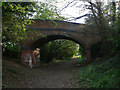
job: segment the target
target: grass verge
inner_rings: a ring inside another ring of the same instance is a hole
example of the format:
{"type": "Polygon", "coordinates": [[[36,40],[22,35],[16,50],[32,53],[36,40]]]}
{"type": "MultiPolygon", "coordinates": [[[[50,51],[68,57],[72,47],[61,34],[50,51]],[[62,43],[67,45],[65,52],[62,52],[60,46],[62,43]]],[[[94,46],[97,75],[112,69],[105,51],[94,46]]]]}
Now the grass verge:
{"type": "Polygon", "coordinates": [[[120,60],[120,56],[118,55],[114,56],[116,57],[108,58],[104,57],[100,59],[100,60],[93,63],[85,67],[80,67],[79,70],[79,75],[78,73],[79,79],[79,83],[78,88],[119,88],[120,86],[120,68],[119,70],[120,65],[118,63],[119,58],[120,60]]]}

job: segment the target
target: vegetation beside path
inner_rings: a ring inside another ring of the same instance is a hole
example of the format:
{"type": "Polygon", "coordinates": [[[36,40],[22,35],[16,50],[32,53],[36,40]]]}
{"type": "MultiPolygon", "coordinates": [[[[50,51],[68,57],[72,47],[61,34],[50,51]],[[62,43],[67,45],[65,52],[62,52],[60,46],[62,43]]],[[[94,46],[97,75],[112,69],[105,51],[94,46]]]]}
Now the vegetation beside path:
{"type": "MultiPolygon", "coordinates": [[[[119,54],[111,58],[107,57],[99,58],[95,61],[88,65],[84,65],[84,63],[80,58],[72,60],[67,61],[65,60],[60,62],[56,62],[45,65],[43,65],[39,68],[35,68],[34,70],[29,68],[26,68],[10,61],[3,61],[3,87],[9,87],[10,82],[11,84],[12,86],[12,82],[11,81],[14,79],[16,79],[16,81],[18,84],[17,79],[21,82],[19,78],[20,77],[22,78],[24,76],[20,76],[23,75],[29,76],[28,78],[29,81],[30,77],[29,74],[32,75],[33,73],[30,73],[30,71],[33,72],[36,77],[37,79],[37,73],[35,74],[35,72],[38,72],[41,75],[43,75],[43,73],[48,75],[48,77],[52,78],[51,74],[57,72],[57,71],[59,72],[55,74],[55,77],[62,82],[62,80],[64,80],[65,75],[70,75],[71,79],[67,79],[68,81],[68,82],[66,81],[67,84],[64,84],[63,87],[68,88],[119,88],[120,86],[120,66],[118,62],[118,61],[120,58],[119,54]],[[76,74],[75,76],[72,74],[77,73],[76,74]],[[74,73],[73,72],[73,67],[74,69],[74,73]],[[25,72],[28,72],[26,75],[25,72]],[[64,75],[64,77],[61,76],[64,75]],[[70,74],[71,71],[71,76],[70,74]],[[71,85],[72,82],[72,87],[71,85]]],[[[43,81],[49,81],[48,78],[44,77],[43,81]]],[[[56,87],[54,83],[54,81],[51,87],[56,87]]],[[[43,85],[45,89],[45,87],[49,87],[51,86],[43,85]]],[[[18,86],[19,88],[19,85],[15,85],[16,87],[18,86]]],[[[33,80],[32,82],[37,82],[33,80]]],[[[39,79],[42,81],[42,78],[39,79]]],[[[47,83],[46,83],[46,84],[50,85],[47,83]]],[[[33,87],[35,87],[34,84],[33,87]]],[[[56,86],[59,87],[59,86],[61,85],[56,86]]],[[[27,79],[23,79],[26,80],[27,80],[27,79]]],[[[23,86],[26,87],[28,86],[23,86]]],[[[40,86],[35,86],[38,87],[40,86]]],[[[15,84],[14,82],[13,84],[15,84]]],[[[60,84],[59,82],[58,84],[60,84]]],[[[40,87],[42,87],[41,85],[40,87]]]]}
{"type": "Polygon", "coordinates": [[[80,67],[79,70],[78,75],[79,79],[79,83],[78,88],[120,88],[120,68],[119,70],[120,66],[118,60],[120,59],[120,55],[118,53],[117,55],[111,58],[106,57],[100,58],[102,59],[97,59],[96,61],[89,65],[84,67],[80,67]]]}

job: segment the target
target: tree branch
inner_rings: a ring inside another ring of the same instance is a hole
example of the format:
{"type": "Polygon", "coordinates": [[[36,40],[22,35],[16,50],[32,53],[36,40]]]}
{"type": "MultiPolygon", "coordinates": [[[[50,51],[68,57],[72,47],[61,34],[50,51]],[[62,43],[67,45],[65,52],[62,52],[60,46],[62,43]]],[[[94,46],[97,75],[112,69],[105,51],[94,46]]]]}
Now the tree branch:
{"type": "Polygon", "coordinates": [[[77,17],[73,18],[75,19],[67,20],[69,21],[76,20],[86,16],[89,17],[90,17],[91,14],[87,14],[77,17]]]}
{"type": "Polygon", "coordinates": [[[74,1],[69,2],[65,7],[60,10],[60,13],[62,11],[75,1],[77,0],[72,0],[74,1]]]}

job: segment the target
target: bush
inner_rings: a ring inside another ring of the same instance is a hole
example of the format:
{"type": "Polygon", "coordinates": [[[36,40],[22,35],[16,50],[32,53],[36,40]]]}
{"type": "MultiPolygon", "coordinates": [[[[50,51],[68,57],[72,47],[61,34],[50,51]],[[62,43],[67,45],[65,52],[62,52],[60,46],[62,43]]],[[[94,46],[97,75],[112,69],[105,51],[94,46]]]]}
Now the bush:
{"type": "Polygon", "coordinates": [[[59,60],[63,60],[67,58],[71,58],[74,54],[79,52],[77,43],[74,42],[69,40],[61,39],[57,39],[59,40],[55,40],[46,44],[43,46],[42,46],[40,51],[41,53],[41,59],[40,57],[41,61],[47,62],[47,63],[53,60],[54,59],[59,60]]]}
{"type": "Polygon", "coordinates": [[[118,61],[119,55],[116,55],[116,56],[110,59],[104,58],[106,57],[102,58],[102,60],[95,62],[92,64],[86,67],[84,67],[80,68],[79,75],[79,84],[78,88],[87,88],[85,87],[90,88],[119,88],[120,86],[119,87],[120,83],[120,70],[117,68],[119,68],[118,61]]]}
{"type": "Polygon", "coordinates": [[[3,48],[2,53],[2,55],[7,57],[14,58],[19,58],[20,60],[21,56],[20,45],[19,44],[11,43],[7,43],[3,46],[2,50],[3,48]]]}
{"type": "Polygon", "coordinates": [[[103,55],[101,49],[101,42],[100,42],[96,44],[91,47],[91,56],[92,58],[101,57],[103,55]]]}

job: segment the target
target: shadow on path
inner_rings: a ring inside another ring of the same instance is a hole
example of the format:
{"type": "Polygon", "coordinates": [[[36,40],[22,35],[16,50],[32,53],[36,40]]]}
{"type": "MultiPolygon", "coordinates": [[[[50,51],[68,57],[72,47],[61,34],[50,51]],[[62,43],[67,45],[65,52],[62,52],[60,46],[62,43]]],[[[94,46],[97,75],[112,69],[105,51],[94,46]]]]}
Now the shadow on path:
{"type": "Polygon", "coordinates": [[[63,62],[59,62],[59,63],[52,64],[45,66],[41,66],[37,68],[29,68],[21,66],[18,64],[11,62],[7,60],[3,60],[3,73],[5,72],[6,68],[12,68],[10,67],[14,68],[20,72],[17,75],[13,77],[14,76],[8,74],[7,76],[3,77],[3,83],[7,84],[6,85],[5,89],[6,88],[76,88],[77,82],[78,82],[77,73],[77,67],[75,65],[77,62],[77,60],[71,60],[63,62]]]}

